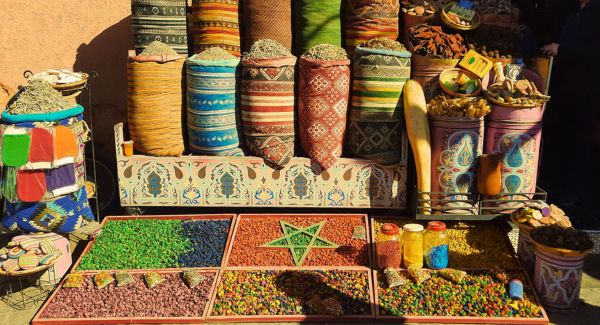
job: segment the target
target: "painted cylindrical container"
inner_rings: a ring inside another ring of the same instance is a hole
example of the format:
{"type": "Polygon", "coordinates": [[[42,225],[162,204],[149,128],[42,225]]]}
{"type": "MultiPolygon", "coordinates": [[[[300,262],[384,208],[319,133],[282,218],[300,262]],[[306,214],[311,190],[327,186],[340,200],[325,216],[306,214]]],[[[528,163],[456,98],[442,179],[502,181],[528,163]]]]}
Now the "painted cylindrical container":
{"type": "Polygon", "coordinates": [[[550,311],[562,311],[564,312],[573,311],[580,305],[579,295],[581,286],[582,274],[585,256],[589,251],[580,252],[556,249],[534,242],[536,259],[535,263],[534,284],[542,302],[546,309],[550,311]]]}
{"type": "MultiPolygon", "coordinates": [[[[437,192],[448,193],[448,195],[440,194],[432,194],[432,207],[473,208],[473,205],[465,202],[453,202],[457,200],[474,200],[476,196],[476,175],[477,157],[482,154],[483,146],[484,123],[482,118],[447,117],[439,116],[430,116],[431,147],[432,152],[431,159],[432,163],[431,174],[431,192],[437,192]],[[464,195],[454,193],[465,193],[464,195]]],[[[456,209],[458,210],[447,210],[444,212],[468,213],[473,210],[456,209]]]]}
{"type": "Polygon", "coordinates": [[[521,223],[515,222],[519,227],[519,234],[517,250],[517,256],[522,266],[529,275],[532,276],[534,272],[535,266],[535,249],[530,236],[530,232],[532,229],[532,227],[521,223]]]}
{"type": "Polygon", "coordinates": [[[536,189],[537,174],[541,139],[543,106],[527,109],[519,109],[511,107],[493,106],[491,111],[486,120],[484,153],[500,155],[502,164],[501,171],[501,193],[505,193],[496,199],[508,201],[496,204],[500,209],[507,213],[521,206],[523,203],[509,201],[516,200],[532,199],[532,195],[516,195],[512,193],[534,193],[536,189]]]}

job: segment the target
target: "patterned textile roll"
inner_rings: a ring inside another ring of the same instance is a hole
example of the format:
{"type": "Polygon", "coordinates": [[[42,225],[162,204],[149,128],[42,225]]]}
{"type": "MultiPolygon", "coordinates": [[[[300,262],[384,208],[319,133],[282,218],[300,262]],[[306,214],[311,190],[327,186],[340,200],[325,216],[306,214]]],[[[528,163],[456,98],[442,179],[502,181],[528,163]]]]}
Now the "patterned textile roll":
{"type": "Polygon", "coordinates": [[[290,56],[267,59],[242,59],[241,109],[244,134],[248,149],[255,155],[263,158],[269,163],[277,167],[287,164],[294,154],[294,69],[296,57],[290,56]]]}
{"type": "Polygon", "coordinates": [[[180,54],[188,54],[187,33],[187,17],[186,10],[187,4],[186,0],[131,0],[132,16],[132,28],[136,52],[141,53],[146,46],[153,41],[160,41],[170,46],[180,54]]]}
{"type": "Polygon", "coordinates": [[[245,0],[241,2],[243,6],[242,11],[243,16],[241,32],[242,30],[243,51],[248,52],[252,44],[257,41],[263,39],[272,39],[280,43],[290,50],[292,49],[292,19],[291,0],[282,0],[278,1],[268,0],[245,0]]]}
{"type": "Polygon", "coordinates": [[[6,202],[6,212],[0,222],[3,227],[7,229],[19,229],[26,232],[46,232],[71,233],[87,223],[95,219],[89,205],[85,188],[82,188],[75,192],[48,202],[24,203],[16,203],[6,202]]]}
{"type": "Polygon", "coordinates": [[[300,58],[299,115],[299,128],[301,145],[310,158],[321,166],[325,170],[331,167],[340,156],[341,158],[346,128],[346,121],[350,82],[350,60],[334,61],[323,61],[304,58],[300,58]]]}
{"type": "Polygon", "coordinates": [[[244,156],[240,146],[238,127],[240,126],[237,108],[237,87],[236,78],[240,61],[240,58],[216,61],[200,60],[193,57],[187,60],[187,119],[190,148],[193,152],[204,155],[217,156],[244,156]]]}
{"type": "Polygon", "coordinates": [[[401,160],[401,140],[402,134],[401,119],[403,115],[401,94],[404,84],[410,77],[410,53],[406,51],[402,52],[357,47],[355,56],[350,119],[349,142],[349,149],[355,156],[367,158],[383,164],[393,164],[401,160]]]}
{"type": "Polygon", "coordinates": [[[354,53],[355,47],[373,38],[380,37],[384,37],[396,40],[399,34],[398,18],[400,6],[399,0],[347,0],[345,26],[345,48],[349,54],[354,53]]]}
{"type": "Polygon", "coordinates": [[[238,6],[239,0],[193,0],[192,5],[192,16],[193,18],[192,29],[194,41],[194,53],[199,53],[211,47],[218,46],[228,51],[232,54],[238,56],[240,55],[240,40],[238,10],[238,6]]]}

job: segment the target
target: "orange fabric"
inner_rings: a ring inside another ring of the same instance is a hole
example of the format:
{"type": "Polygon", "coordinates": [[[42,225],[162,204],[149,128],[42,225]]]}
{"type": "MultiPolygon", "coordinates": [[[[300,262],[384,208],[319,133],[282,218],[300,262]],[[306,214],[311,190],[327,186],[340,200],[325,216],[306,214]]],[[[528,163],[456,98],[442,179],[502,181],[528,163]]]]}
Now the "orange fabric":
{"type": "Polygon", "coordinates": [[[77,156],[79,148],[76,139],[75,135],[72,130],[65,126],[60,125],[55,128],[55,138],[54,145],[55,155],[55,159],[58,160],[65,158],[73,158],[73,159],[77,156]]]}

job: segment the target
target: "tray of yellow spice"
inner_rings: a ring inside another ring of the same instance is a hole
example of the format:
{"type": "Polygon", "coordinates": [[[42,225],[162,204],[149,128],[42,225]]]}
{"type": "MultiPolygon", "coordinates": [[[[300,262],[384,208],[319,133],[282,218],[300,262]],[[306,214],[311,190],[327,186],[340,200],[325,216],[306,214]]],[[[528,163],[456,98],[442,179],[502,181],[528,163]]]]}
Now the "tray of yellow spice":
{"type": "MultiPolygon", "coordinates": [[[[460,269],[480,269],[491,270],[495,269],[512,270],[516,270],[521,269],[512,246],[507,235],[510,230],[510,226],[505,221],[483,222],[463,222],[447,221],[446,223],[449,240],[449,268],[460,269]]],[[[382,225],[385,223],[392,223],[397,224],[400,228],[407,223],[414,223],[415,221],[411,219],[405,219],[385,217],[371,217],[372,238],[377,238],[382,225]]]]}

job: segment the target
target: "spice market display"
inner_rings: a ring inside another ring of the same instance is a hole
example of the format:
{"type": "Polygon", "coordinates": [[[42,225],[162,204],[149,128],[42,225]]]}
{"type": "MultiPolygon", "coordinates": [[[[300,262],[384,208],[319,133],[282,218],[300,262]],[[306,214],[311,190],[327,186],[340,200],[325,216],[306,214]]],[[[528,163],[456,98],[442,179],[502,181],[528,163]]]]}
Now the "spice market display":
{"type": "Polygon", "coordinates": [[[131,0],[132,50],[122,54],[123,100],[126,111],[114,128],[116,184],[120,216],[94,215],[87,200],[103,194],[94,187],[95,163],[85,149],[93,131],[91,88],[100,74],[50,66],[30,74],[16,92],[1,83],[0,158],[0,193],[4,203],[0,233],[10,236],[0,249],[0,277],[36,277],[54,282],[32,320],[33,325],[68,324],[342,321],[383,322],[549,324],[549,311],[577,310],[585,257],[593,252],[594,240],[584,231],[573,228],[573,217],[551,202],[538,184],[544,112],[549,101],[549,76],[522,55],[520,33],[504,22],[514,9],[509,1],[392,0],[304,1],[254,0],[131,0]],[[317,208],[318,213],[308,213],[302,208],[317,208]]]}

